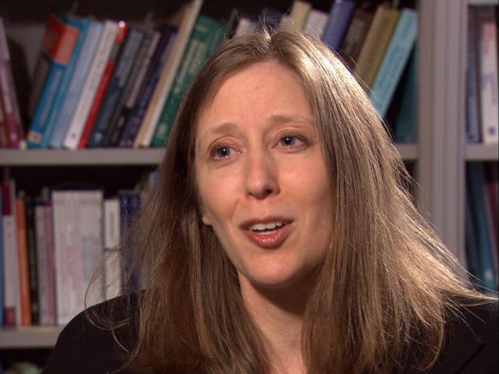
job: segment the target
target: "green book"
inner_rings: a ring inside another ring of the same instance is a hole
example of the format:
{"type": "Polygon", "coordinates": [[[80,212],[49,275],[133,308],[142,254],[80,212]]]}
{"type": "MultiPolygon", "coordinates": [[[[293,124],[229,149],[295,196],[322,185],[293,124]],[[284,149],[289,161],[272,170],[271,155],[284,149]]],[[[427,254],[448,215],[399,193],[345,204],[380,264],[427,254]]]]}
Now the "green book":
{"type": "Polygon", "coordinates": [[[204,15],[200,15],[195,26],[185,53],[180,69],[178,70],[174,85],[169,95],[156,126],[155,132],[150,147],[164,147],[179,107],[186,92],[190,84],[209,58],[222,42],[225,31],[225,25],[204,15]]]}

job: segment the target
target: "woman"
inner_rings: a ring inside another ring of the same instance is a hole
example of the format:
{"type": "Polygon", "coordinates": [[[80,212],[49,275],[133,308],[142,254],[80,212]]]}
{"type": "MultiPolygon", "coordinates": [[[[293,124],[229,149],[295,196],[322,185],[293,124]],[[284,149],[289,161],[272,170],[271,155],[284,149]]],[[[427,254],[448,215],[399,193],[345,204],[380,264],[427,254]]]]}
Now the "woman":
{"type": "Polygon", "coordinates": [[[160,169],[159,181],[132,237],[140,252],[136,264],[149,268],[147,290],[91,308],[101,316],[90,323],[82,313],[62,333],[45,373],[102,373],[123,369],[122,373],[241,373],[245,374],[318,373],[497,373],[497,300],[477,293],[461,278],[458,264],[415,209],[404,187],[410,179],[378,116],[359,84],[332,52],[318,42],[291,30],[280,30],[271,34],[263,32],[229,41],[211,58],[190,88],[174,125],[160,169]]]}

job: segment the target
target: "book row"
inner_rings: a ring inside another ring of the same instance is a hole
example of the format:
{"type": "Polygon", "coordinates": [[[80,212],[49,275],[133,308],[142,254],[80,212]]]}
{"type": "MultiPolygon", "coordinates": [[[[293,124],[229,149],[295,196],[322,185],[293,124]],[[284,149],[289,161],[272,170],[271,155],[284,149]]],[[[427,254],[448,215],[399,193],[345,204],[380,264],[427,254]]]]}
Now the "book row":
{"type": "Polygon", "coordinates": [[[487,163],[469,162],[466,166],[466,248],[467,268],[476,279],[474,279],[478,287],[485,291],[498,291],[498,272],[499,222],[499,188],[498,163],[487,163]]]}
{"type": "Polygon", "coordinates": [[[118,191],[117,196],[105,197],[103,189],[54,188],[50,190],[45,189],[39,197],[26,196],[22,191],[15,193],[15,180],[9,179],[1,185],[0,248],[0,315],[3,326],[64,325],[87,306],[116,296],[121,293],[122,279],[125,275],[131,248],[120,248],[119,243],[121,235],[132,223],[140,208],[141,203],[154,183],[156,173],[152,172],[136,189],[118,191]]]}
{"type": "Polygon", "coordinates": [[[468,142],[473,143],[497,144],[499,140],[499,118],[498,63],[497,30],[498,26],[496,17],[497,11],[497,6],[480,5],[482,6],[470,6],[468,14],[468,28],[466,78],[466,133],[468,142]]]}
{"type": "Polygon", "coordinates": [[[180,16],[173,17],[177,22],[146,22],[139,24],[108,19],[100,20],[59,12],[49,15],[30,95],[28,108],[20,108],[27,112],[30,122],[24,138],[23,126],[12,116],[0,123],[4,136],[0,137],[0,146],[6,148],[57,148],[76,149],[96,147],[163,147],[181,100],[191,81],[209,57],[226,37],[248,33],[264,25],[272,28],[291,24],[308,34],[321,39],[340,55],[346,64],[361,80],[374,104],[382,116],[389,118],[397,142],[414,142],[416,110],[416,58],[413,51],[417,34],[417,12],[407,8],[398,9],[385,4],[371,5],[350,0],[334,0],[328,13],[314,8],[311,3],[295,0],[289,12],[284,13],[271,8],[264,8],[258,18],[249,17],[234,9],[227,20],[216,20],[202,13],[202,0],[194,0],[183,8],[180,16]],[[396,105],[393,116],[388,110],[396,105]],[[396,95],[396,89],[401,90],[401,95],[396,95]]]}

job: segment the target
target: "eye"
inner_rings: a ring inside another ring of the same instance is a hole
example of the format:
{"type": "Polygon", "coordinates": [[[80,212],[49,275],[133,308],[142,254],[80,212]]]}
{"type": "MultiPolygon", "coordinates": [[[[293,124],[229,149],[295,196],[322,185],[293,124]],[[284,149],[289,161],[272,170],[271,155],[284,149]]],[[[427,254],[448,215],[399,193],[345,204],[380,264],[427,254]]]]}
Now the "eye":
{"type": "Polygon", "coordinates": [[[297,136],[289,135],[281,138],[280,141],[279,141],[282,146],[287,147],[300,146],[304,144],[304,141],[298,137],[297,136]]]}
{"type": "Polygon", "coordinates": [[[228,146],[222,146],[214,149],[213,156],[214,158],[219,159],[224,159],[229,158],[232,154],[236,152],[234,149],[228,146]]]}

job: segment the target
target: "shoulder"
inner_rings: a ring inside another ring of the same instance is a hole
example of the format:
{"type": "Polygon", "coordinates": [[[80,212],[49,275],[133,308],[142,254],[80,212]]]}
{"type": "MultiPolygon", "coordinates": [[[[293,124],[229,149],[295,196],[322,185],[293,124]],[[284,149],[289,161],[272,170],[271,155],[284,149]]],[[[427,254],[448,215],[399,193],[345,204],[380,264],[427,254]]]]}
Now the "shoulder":
{"type": "Polygon", "coordinates": [[[445,348],[440,360],[431,372],[433,374],[451,374],[455,373],[466,374],[472,374],[476,373],[487,374],[497,373],[499,371],[498,344],[498,302],[490,302],[485,304],[470,306],[463,306],[456,315],[449,320],[448,327],[448,336],[445,348]]]}
{"type": "MultiPolygon", "coordinates": [[[[138,314],[137,297],[128,298],[120,297],[93,306],[74,317],[62,331],[44,369],[43,374],[102,374],[119,369],[123,366],[123,347],[129,349],[133,347],[136,337],[136,326],[134,322],[138,314]],[[119,321],[130,317],[130,322],[116,329],[116,333],[111,332],[109,328],[101,327],[92,322],[90,316],[95,316],[97,320],[101,318],[105,322],[112,315],[119,321]]],[[[126,371],[119,371],[124,374],[132,374],[126,371]]]]}

